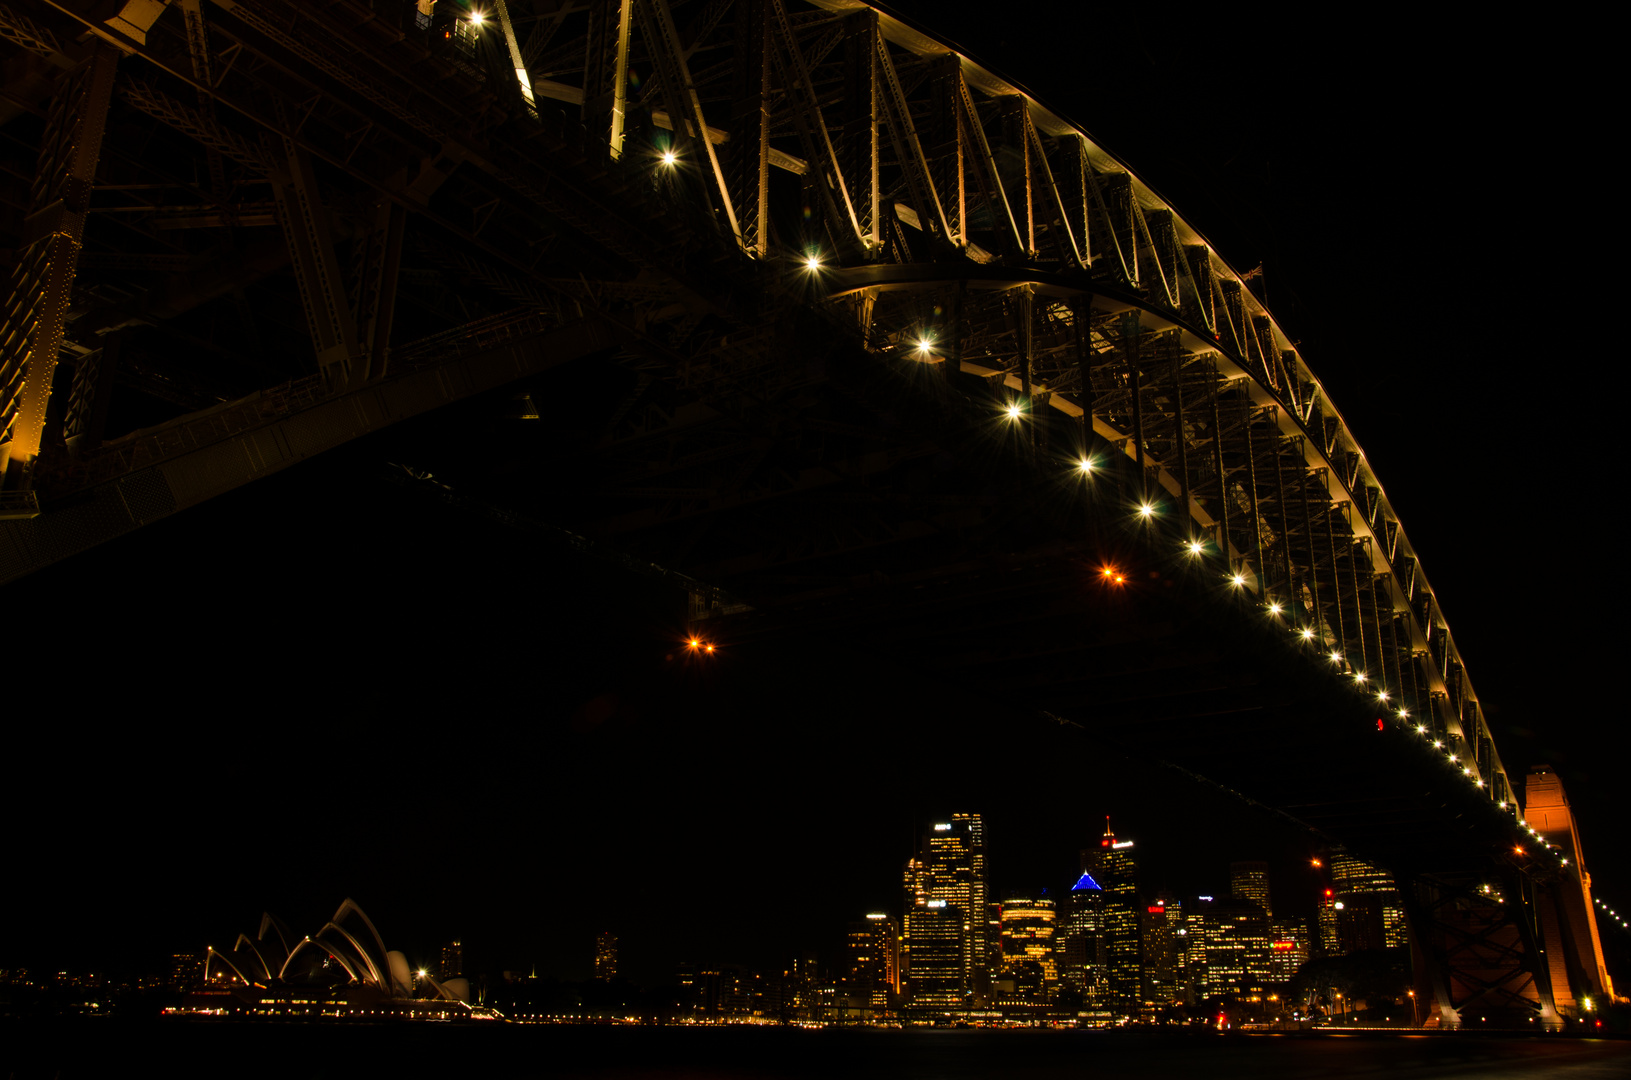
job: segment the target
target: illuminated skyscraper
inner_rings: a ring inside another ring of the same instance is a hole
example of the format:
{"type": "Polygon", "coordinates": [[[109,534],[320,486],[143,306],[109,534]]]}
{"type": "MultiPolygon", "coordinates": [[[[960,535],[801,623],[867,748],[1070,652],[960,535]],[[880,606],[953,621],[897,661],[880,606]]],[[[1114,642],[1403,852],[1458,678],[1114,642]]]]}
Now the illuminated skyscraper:
{"type": "Polygon", "coordinates": [[[618,952],[617,937],[609,931],[604,931],[597,935],[595,943],[594,972],[595,979],[608,982],[616,977],[618,962],[618,952]]]}
{"type": "Polygon", "coordinates": [[[1311,956],[1311,945],[1308,925],[1304,918],[1288,917],[1275,917],[1270,920],[1269,982],[1279,983],[1288,982],[1311,956]]]}
{"type": "Polygon", "coordinates": [[[1051,995],[1058,983],[1058,970],[1054,942],[1057,918],[1055,901],[1044,891],[1037,896],[1011,892],[1001,905],[1001,954],[1005,969],[1019,963],[1035,963],[1041,970],[1044,994],[1051,995]]]}
{"type": "Polygon", "coordinates": [[[1218,900],[1202,897],[1188,923],[1192,959],[1198,950],[1203,958],[1203,974],[1197,994],[1204,995],[1263,993],[1269,980],[1269,919],[1259,906],[1249,901],[1232,898],[1218,900]]]}
{"type": "Polygon", "coordinates": [[[1179,983],[1184,967],[1187,938],[1183,905],[1172,897],[1161,897],[1145,906],[1139,916],[1142,951],[1141,988],[1141,1014],[1151,1019],[1161,1009],[1180,999],[1179,983]]]}
{"type": "Polygon", "coordinates": [[[963,916],[943,900],[927,900],[906,912],[902,948],[903,967],[906,975],[906,992],[912,1006],[939,1009],[962,1009],[970,999],[963,960],[965,935],[963,916]]]}
{"type": "Polygon", "coordinates": [[[904,879],[905,919],[902,962],[913,1004],[949,1005],[943,953],[954,931],[956,936],[958,1005],[971,998],[979,981],[986,973],[989,958],[986,867],[982,820],[979,814],[954,814],[950,821],[935,823],[925,838],[918,857],[907,862],[904,879]],[[932,994],[934,1000],[921,998],[919,994],[932,994]]]}
{"type": "Polygon", "coordinates": [[[464,958],[462,941],[454,940],[444,944],[441,951],[440,978],[444,980],[464,974],[464,958]]]}
{"type": "Polygon", "coordinates": [[[1084,852],[1083,867],[1101,887],[1105,895],[1102,931],[1105,947],[1110,994],[1114,1008],[1128,1015],[1137,1014],[1141,1004],[1141,959],[1138,916],[1139,910],[1133,840],[1117,840],[1106,817],[1106,828],[1098,847],[1084,852]]]}
{"type": "Polygon", "coordinates": [[[1269,866],[1267,862],[1236,862],[1231,864],[1231,895],[1236,898],[1246,900],[1256,904],[1268,915],[1273,915],[1269,879],[1269,866]]]}
{"type": "Polygon", "coordinates": [[[864,996],[876,1012],[889,1008],[891,995],[898,995],[900,990],[898,952],[899,930],[894,920],[884,913],[871,913],[862,921],[851,923],[848,932],[849,973],[848,980],[855,991],[864,996]]]}
{"type": "Polygon", "coordinates": [[[1345,852],[1333,852],[1326,862],[1330,873],[1334,902],[1331,906],[1335,924],[1334,951],[1328,946],[1328,955],[1344,955],[1358,951],[1408,945],[1408,939],[1401,900],[1391,874],[1345,852]]]}
{"type": "Polygon", "coordinates": [[[1320,949],[1323,956],[1332,957],[1343,955],[1338,932],[1338,913],[1345,905],[1335,900],[1334,890],[1326,887],[1321,898],[1317,915],[1320,949]]]}
{"type": "Polygon", "coordinates": [[[1061,980],[1077,988],[1082,994],[1085,1003],[1099,1005],[1108,994],[1107,957],[1103,933],[1106,894],[1090,874],[1084,871],[1067,895],[1055,935],[1058,969],[1061,980]]]}

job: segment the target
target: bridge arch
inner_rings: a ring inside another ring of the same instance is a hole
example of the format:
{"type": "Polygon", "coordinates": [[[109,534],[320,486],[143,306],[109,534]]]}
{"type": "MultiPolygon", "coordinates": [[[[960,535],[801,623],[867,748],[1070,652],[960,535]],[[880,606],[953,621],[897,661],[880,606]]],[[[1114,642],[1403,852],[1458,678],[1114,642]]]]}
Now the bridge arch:
{"type": "MultiPolygon", "coordinates": [[[[159,427],[104,441],[94,425],[114,358],[100,339],[131,312],[93,295],[74,326],[5,327],[0,430],[25,413],[29,438],[0,446],[0,577],[8,578],[202,501],[405,416],[546,371],[565,355],[637,354],[665,379],[690,386],[773,365],[767,308],[820,309],[882,364],[917,363],[969,401],[984,388],[1081,422],[1078,443],[1050,435],[1035,449],[1038,469],[1071,470],[1071,451],[1108,447],[1136,469],[1140,493],[1165,491],[1221,577],[1331,648],[1340,663],[1384,689],[1499,810],[1516,813],[1510,786],[1449,627],[1383,487],[1320,381],[1243,278],[1158,193],[1068,119],[924,30],[856,0],[738,0],[683,14],[683,39],[667,0],[577,6],[561,20],[547,71],[479,70],[480,58],[445,56],[433,88],[395,50],[427,49],[423,27],[387,26],[389,4],[361,27],[292,0],[248,0],[206,11],[200,35],[174,36],[164,20],[136,35],[54,8],[18,48],[82,80],[64,80],[50,122],[101,134],[109,108],[138,111],[194,146],[197,176],[229,159],[256,177],[273,178],[287,249],[253,261],[261,274],[289,272],[305,304],[314,372],[255,373],[257,390],[180,395],[208,405],[159,427]],[[418,271],[453,272],[516,307],[419,325],[413,341],[391,343],[394,290],[405,253],[418,271]],[[39,438],[59,338],[79,358],[59,440],[39,438]],[[344,296],[323,190],[348,209],[360,279],[344,296]],[[210,51],[228,39],[261,58],[201,82],[210,51]],[[276,71],[316,70],[340,92],[292,88],[276,71]],[[625,79],[631,55],[650,68],[649,91],[632,101],[625,79]],[[62,42],[101,41],[91,61],[62,42]],[[291,134],[278,113],[308,118],[291,134]],[[344,57],[312,43],[344,42],[344,57]]],[[[57,311],[80,256],[75,224],[47,199],[21,253],[15,312],[57,311]]],[[[80,267],[143,277],[158,267],[208,277],[185,258],[112,244],[90,231],[80,267]]],[[[266,205],[209,210],[165,226],[228,229],[278,217],[266,205]]],[[[194,283],[141,317],[180,321],[211,297],[194,283]]],[[[97,149],[87,144],[41,190],[86,183],[97,149]]]]}

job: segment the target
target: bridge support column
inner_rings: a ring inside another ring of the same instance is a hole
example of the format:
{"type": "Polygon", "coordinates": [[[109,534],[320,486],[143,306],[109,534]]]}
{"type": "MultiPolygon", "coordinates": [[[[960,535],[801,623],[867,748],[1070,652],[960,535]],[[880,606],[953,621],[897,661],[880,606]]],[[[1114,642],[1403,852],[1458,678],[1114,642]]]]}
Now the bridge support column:
{"type": "Polygon", "coordinates": [[[1460,1027],[1460,1016],[1451,1001],[1447,979],[1440,958],[1429,952],[1427,931],[1430,921],[1412,886],[1399,889],[1405,913],[1409,937],[1413,979],[1414,1024],[1419,1027],[1455,1030],[1460,1027]]]}
{"type": "Polygon", "coordinates": [[[31,193],[31,211],[26,218],[0,324],[0,487],[19,489],[30,487],[46,424],[46,411],[78,259],[119,54],[109,46],[99,44],[86,62],[60,76],[42,140],[31,193]]]}
{"type": "Polygon", "coordinates": [[[743,250],[753,258],[764,258],[769,252],[769,205],[770,63],[770,23],[765,7],[767,0],[738,0],[736,7],[736,62],[733,81],[729,142],[724,149],[727,186],[737,212],[743,250]]]}
{"type": "Polygon", "coordinates": [[[295,276],[320,369],[337,382],[344,382],[349,375],[351,359],[358,355],[356,325],[349,307],[333,245],[327,211],[322,202],[310,156],[286,135],[281,140],[283,156],[279,173],[272,178],[280,225],[289,246],[295,276]]]}
{"type": "Polygon", "coordinates": [[[622,155],[627,104],[629,40],[633,17],[631,0],[596,0],[589,9],[584,82],[583,121],[598,140],[605,139],[610,159],[616,160],[622,155]]]}
{"type": "Polygon", "coordinates": [[[64,425],[65,439],[71,454],[76,455],[88,449],[95,449],[102,442],[113,387],[121,352],[129,332],[119,331],[103,336],[103,347],[82,357],[76,365],[64,425]]]}
{"type": "Polygon", "coordinates": [[[1549,766],[1535,766],[1524,782],[1524,818],[1547,842],[1555,844],[1569,861],[1560,877],[1536,888],[1542,933],[1559,1006],[1566,992],[1572,1006],[1575,988],[1602,1003],[1614,999],[1613,985],[1607,971],[1579,835],[1561,779],[1549,766]]]}
{"type": "Polygon", "coordinates": [[[406,220],[406,210],[393,200],[381,197],[376,203],[372,230],[357,239],[355,291],[351,301],[364,368],[359,374],[362,378],[377,379],[386,375],[406,220]]]}
{"type": "Polygon", "coordinates": [[[1419,877],[1400,890],[1411,938],[1417,1000],[1425,1006],[1424,1027],[1453,1028],[1494,1018],[1494,1023],[1512,1025],[1528,1020],[1549,1031],[1562,1027],[1553,999],[1550,975],[1536,925],[1532,882],[1514,869],[1481,879],[1464,874],[1419,877]]]}

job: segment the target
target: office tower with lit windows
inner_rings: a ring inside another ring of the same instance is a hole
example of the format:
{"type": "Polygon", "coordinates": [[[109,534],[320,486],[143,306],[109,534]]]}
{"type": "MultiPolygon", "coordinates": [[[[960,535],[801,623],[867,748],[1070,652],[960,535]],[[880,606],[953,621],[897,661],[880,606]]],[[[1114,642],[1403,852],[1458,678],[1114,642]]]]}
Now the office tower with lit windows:
{"type": "Polygon", "coordinates": [[[1087,849],[1083,854],[1083,868],[1101,887],[1104,893],[1103,929],[1110,996],[1114,1007],[1128,1015],[1136,1013],[1141,1005],[1141,956],[1138,918],[1137,873],[1133,841],[1116,838],[1107,817],[1105,831],[1096,849],[1087,849]]]}
{"type": "Polygon", "coordinates": [[[1333,890],[1338,903],[1337,930],[1338,946],[1342,954],[1368,949],[1407,946],[1408,940],[1402,902],[1391,874],[1346,852],[1333,852],[1327,861],[1333,890]]]}
{"type": "Polygon", "coordinates": [[[1003,966],[1002,945],[1002,903],[991,896],[986,904],[986,956],[984,967],[987,972],[996,972],[1003,966]]]}
{"type": "Polygon", "coordinates": [[[1346,906],[1335,899],[1334,889],[1328,887],[1323,890],[1317,913],[1320,951],[1324,957],[1337,957],[1343,955],[1338,932],[1338,914],[1346,906]]]}
{"type": "Polygon", "coordinates": [[[1257,904],[1268,915],[1273,915],[1269,879],[1269,863],[1260,861],[1233,862],[1230,867],[1230,896],[1257,904]]]}
{"type": "Polygon", "coordinates": [[[1296,917],[1270,917],[1270,930],[1269,981],[1274,984],[1288,982],[1311,957],[1311,941],[1308,924],[1305,919],[1296,917]]]}
{"type": "Polygon", "coordinates": [[[461,940],[453,940],[444,944],[441,950],[440,967],[440,978],[443,980],[464,975],[464,952],[461,940]]]}
{"type": "Polygon", "coordinates": [[[1229,994],[1247,995],[1264,993],[1268,982],[1270,943],[1269,918],[1256,903],[1231,897],[1222,899],[1201,897],[1189,922],[1191,958],[1199,951],[1201,959],[1196,995],[1202,997],[1229,994]]]}
{"type": "Polygon", "coordinates": [[[1057,968],[1061,981],[1075,987],[1082,995],[1085,1004],[1100,1005],[1108,995],[1107,958],[1103,934],[1106,894],[1089,872],[1083,872],[1067,894],[1055,934],[1057,968]]]}
{"type": "Polygon", "coordinates": [[[988,891],[982,818],[977,814],[953,814],[950,820],[934,823],[923,840],[918,856],[907,863],[903,882],[905,907],[902,964],[913,1004],[946,1005],[949,991],[945,985],[943,952],[954,928],[957,953],[957,1006],[969,1001],[988,971],[988,891]]]}
{"type": "Polygon", "coordinates": [[[964,962],[964,917],[944,900],[925,900],[922,904],[907,910],[904,922],[901,953],[905,975],[905,992],[913,1008],[952,1010],[964,1008],[971,1000],[964,962]]]}
{"type": "Polygon", "coordinates": [[[1057,929],[1057,905],[1045,889],[1039,895],[1011,892],[1002,903],[1000,928],[1001,940],[1002,970],[1006,972],[1021,964],[1034,964],[1041,973],[1043,995],[1051,997],[1058,984],[1058,969],[1054,941],[1057,929]]]}
{"type": "Polygon", "coordinates": [[[594,968],[594,978],[601,981],[609,982],[616,977],[618,965],[618,938],[608,930],[597,934],[595,941],[594,968]]]}
{"type": "Polygon", "coordinates": [[[900,991],[898,954],[899,930],[894,920],[884,913],[869,913],[864,920],[851,923],[847,935],[848,961],[848,981],[855,993],[865,998],[875,1012],[886,1010],[900,991]]]}
{"type": "Polygon", "coordinates": [[[1141,1015],[1150,1020],[1162,1009],[1180,1000],[1180,982],[1186,962],[1187,935],[1183,904],[1171,896],[1162,896],[1145,905],[1139,916],[1142,953],[1141,982],[1141,1015]]]}

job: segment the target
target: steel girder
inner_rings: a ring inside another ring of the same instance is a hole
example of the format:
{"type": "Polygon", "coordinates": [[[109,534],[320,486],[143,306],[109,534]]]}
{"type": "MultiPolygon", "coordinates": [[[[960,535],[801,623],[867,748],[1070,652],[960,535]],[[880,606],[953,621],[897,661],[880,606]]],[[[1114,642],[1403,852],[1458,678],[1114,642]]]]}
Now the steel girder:
{"type": "MultiPolygon", "coordinates": [[[[1516,805],[1464,666],[1408,536],[1322,384],[1243,281],[1169,205],[1065,119],[916,28],[854,0],[610,0],[577,6],[546,0],[507,3],[503,43],[446,14],[421,20],[411,2],[190,0],[140,33],[83,18],[72,3],[19,2],[0,10],[3,46],[59,72],[86,62],[62,46],[86,33],[123,54],[115,99],[172,158],[192,147],[204,185],[124,138],[98,182],[112,193],[165,184],[196,199],[190,218],[232,251],[243,226],[244,190],[275,182],[306,303],[292,302],[276,259],[231,290],[238,311],[381,378],[400,305],[393,282],[403,252],[414,262],[409,282],[456,281],[483,297],[453,319],[442,302],[413,305],[417,357],[456,347],[521,301],[528,317],[596,320],[621,344],[614,361],[660,387],[669,413],[694,404],[741,419],[809,377],[784,368],[778,319],[791,308],[824,309],[881,360],[919,363],[954,387],[990,383],[1032,413],[1065,423],[1032,425],[1028,451],[1039,465],[1107,443],[1139,469],[1139,492],[1181,514],[1255,595],[1390,695],[1497,804],[1516,805]],[[670,169],[654,153],[671,138],[683,154],[670,169]]],[[[193,246],[135,194],[121,194],[140,210],[90,238],[83,291],[65,262],[52,263],[86,312],[67,333],[77,360],[69,424],[78,459],[50,473],[45,500],[119,477],[162,432],[97,448],[91,419],[114,369],[101,334],[131,323],[102,292],[159,266],[176,273],[222,255],[193,246]]],[[[44,295],[37,272],[8,296],[13,339],[44,295]]],[[[5,415],[21,407],[18,349],[6,352],[5,415]]],[[[67,106],[57,125],[95,123],[95,95],[67,106]]],[[[670,457],[677,472],[715,451],[704,446],[670,457]]],[[[166,368],[148,382],[182,386],[188,372],[166,368]]],[[[630,472],[624,486],[652,488],[650,470],[630,472]]],[[[170,427],[180,438],[204,419],[180,417],[170,427]]],[[[180,303],[137,322],[183,318],[180,303]]],[[[889,530],[829,543],[873,543],[889,530]]],[[[144,370],[127,355],[119,380],[144,370]]]]}
{"type": "MultiPolygon", "coordinates": [[[[384,20],[342,0],[307,6],[277,0],[222,0],[206,8],[191,2],[141,33],[72,19],[69,4],[6,14],[9,41],[55,63],[69,30],[89,30],[131,57],[120,98],[201,146],[214,199],[225,199],[224,158],[245,170],[235,181],[288,177],[274,184],[316,353],[383,372],[405,218],[428,221],[496,276],[528,281],[522,292],[561,294],[536,276],[556,244],[599,258],[574,300],[614,294],[598,311],[637,329],[665,312],[680,335],[702,311],[726,312],[765,283],[748,266],[815,255],[827,296],[847,306],[872,349],[894,351],[929,333],[951,369],[1002,381],[1033,405],[1060,409],[1130,454],[1258,592],[1434,729],[1509,806],[1510,790],[1458,653],[1407,537],[1328,395],[1264,308],[1200,236],[1131,173],[1058,115],[909,25],[850,0],[743,0],[677,9],[663,0],[596,3],[579,12],[545,1],[509,5],[503,48],[449,22],[420,25],[409,3],[384,20]],[[675,171],[700,181],[652,199],[623,185],[591,190],[626,138],[667,126],[686,158],[675,171]],[[531,62],[540,97],[581,101],[592,142],[570,170],[537,152],[552,139],[545,119],[503,109],[531,62]],[[711,221],[751,263],[734,269],[693,242],[696,222],[711,221]],[[326,231],[337,213],[359,237],[348,276],[326,231]],[[338,181],[368,208],[327,207],[318,191],[338,181]],[[661,295],[632,306],[614,293],[633,275],[661,295]],[[797,186],[770,182],[772,161],[801,176],[797,186]],[[631,64],[651,74],[635,93],[626,79],[631,64]]],[[[674,370],[700,395],[763,364],[751,334],[726,350],[681,342],[674,370]]],[[[60,125],[96,124],[102,103],[61,94],[60,125]]],[[[38,438],[48,380],[34,378],[30,428],[13,446],[38,438]]],[[[9,300],[22,325],[44,285],[22,281],[9,300]]],[[[22,406],[21,355],[11,350],[6,414],[22,406]]],[[[94,155],[76,161],[57,170],[87,189],[94,155]]],[[[73,268],[49,259],[62,294],[73,268]]],[[[113,85],[107,47],[100,88],[113,85]]]]}
{"type": "Polygon", "coordinates": [[[0,325],[0,483],[14,490],[28,488],[45,433],[46,411],[59,351],[112,90],[118,52],[100,45],[82,63],[58,76],[31,190],[30,211],[23,226],[0,325]]]}

